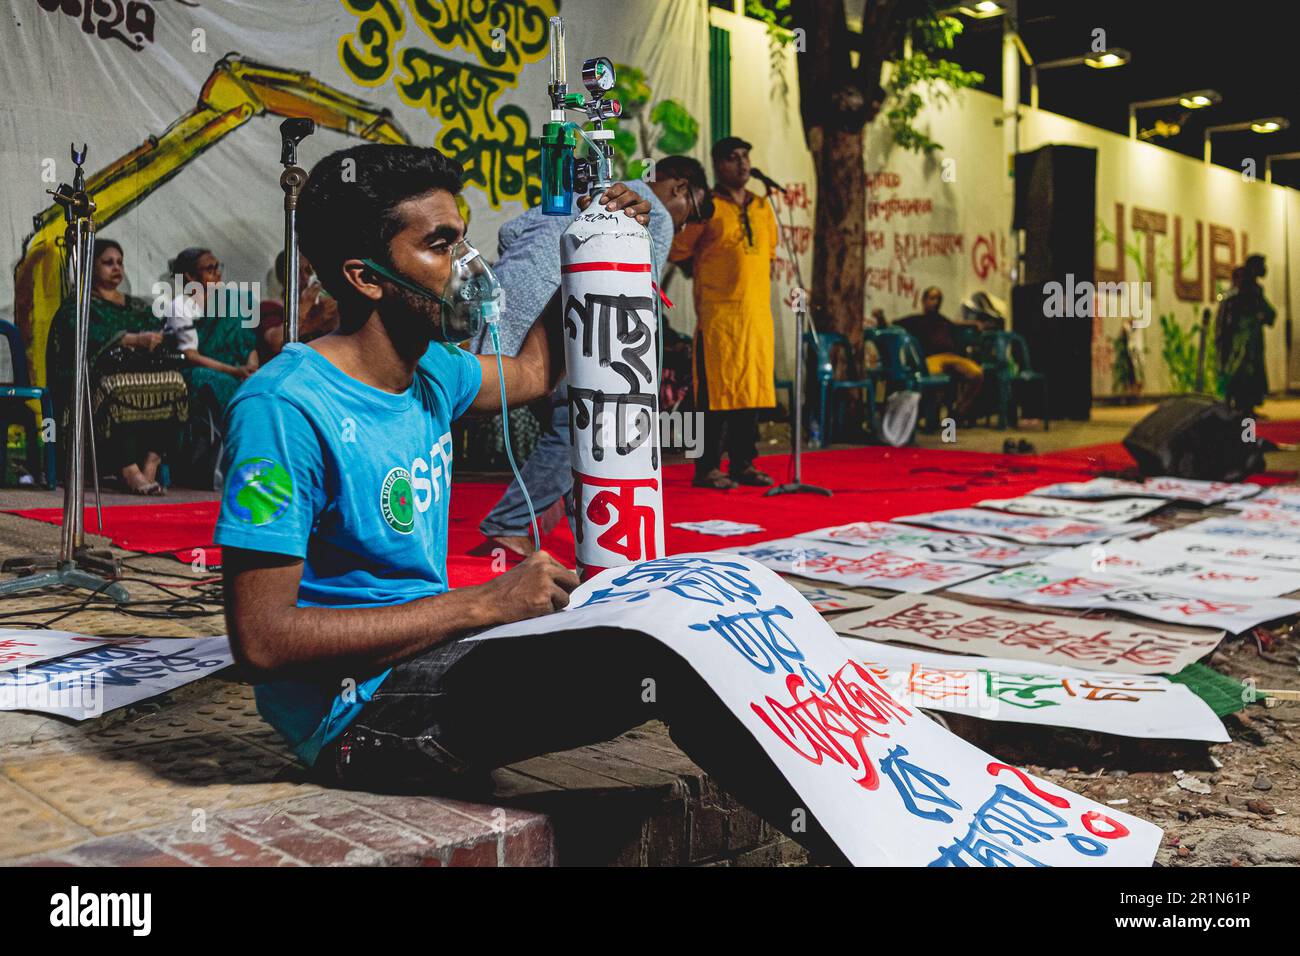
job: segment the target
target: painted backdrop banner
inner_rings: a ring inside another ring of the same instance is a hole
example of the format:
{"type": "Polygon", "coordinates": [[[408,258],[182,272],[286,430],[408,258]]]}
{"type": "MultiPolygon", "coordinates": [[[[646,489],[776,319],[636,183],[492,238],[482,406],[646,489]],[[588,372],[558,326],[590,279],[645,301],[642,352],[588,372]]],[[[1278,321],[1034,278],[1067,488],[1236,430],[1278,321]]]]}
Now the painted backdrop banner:
{"type": "Polygon", "coordinates": [[[549,634],[600,627],[644,633],[683,657],[751,733],[849,861],[857,865],[1012,866],[1059,865],[1150,865],[1161,834],[1159,828],[1003,764],[892,697],[870,671],[857,662],[824,620],[778,575],[736,555],[714,553],[675,556],[603,572],[576,589],[566,611],[488,631],[476,639],[546,640],[549,634]]]}
{"type": "MultiPolygon", "coordinates": [[[[88,144],[87,182],[98,204],[99,234],[122,243],[129,292],[148,298],[171,258],[187,246],[209,246],[225,266],[224,282],[260,283],[261,299],[279,292],[269,274],[283,238],[279,123],[287,116],[311,116],[320,128],[299,147],[299,164],[308,169],[325,154],[369,140],[434,145],[464,163],[471,237],[491,257],[497,227],[540,199],[537,138],[547,115],[548,17],[558,12],[558,0],[186,0],[11,0],[0,27],[0,159],[8,173],[0,187],[0,313],[12,314],[28,340],[37,382],[42,382],[46,327],[63,294],[62,213],[44,192],[72,179],[68,143],[88,144]]],[[[707,6],[690,0],[640,0],[617,9],[598,0],[564,0],[569,76],[576,81],[584,58],[605,55],[617,63],[624,111],[615,144],[620,175],[640,160],[680,152],[707,160],[708,62],[707,6]]]]}

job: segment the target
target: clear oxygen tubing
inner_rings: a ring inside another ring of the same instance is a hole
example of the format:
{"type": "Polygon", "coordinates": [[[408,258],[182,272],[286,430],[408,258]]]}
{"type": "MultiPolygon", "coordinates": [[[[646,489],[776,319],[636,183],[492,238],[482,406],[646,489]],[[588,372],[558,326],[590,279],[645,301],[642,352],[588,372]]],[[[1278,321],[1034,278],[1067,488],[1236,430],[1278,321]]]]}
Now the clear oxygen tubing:
{"type": "Polygon", "coordinates": [[[501,418],[503,430],[503,439],[509,463],[515,479],[524,497],[529,513],[533,539],[536,550],[541,551],[539,524],[534,506],[513,454],[508,423],[509,414],[497,322],[492,321],[488,325],[496,359],[501,397],[501,418]]]}

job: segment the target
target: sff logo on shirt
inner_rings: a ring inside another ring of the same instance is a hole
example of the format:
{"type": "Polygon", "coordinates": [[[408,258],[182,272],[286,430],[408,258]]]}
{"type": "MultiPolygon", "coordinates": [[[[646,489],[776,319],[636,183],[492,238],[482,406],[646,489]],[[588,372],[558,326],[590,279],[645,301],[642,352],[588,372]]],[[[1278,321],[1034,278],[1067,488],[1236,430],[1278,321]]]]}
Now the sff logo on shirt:
{"type": "Polygon", "coordinates": [[[452,440],[450,432],[445,432],[429,450],[429,460],[417,456],[409,469],[400,466],[390,469],[383,481],[380,494],[380,509],[386,523],[399,534],[410,534],[414,531],[415,515],[427,511],[433,503],[441,500],[444,488],[450,493],[452,454],[452,440]]]}

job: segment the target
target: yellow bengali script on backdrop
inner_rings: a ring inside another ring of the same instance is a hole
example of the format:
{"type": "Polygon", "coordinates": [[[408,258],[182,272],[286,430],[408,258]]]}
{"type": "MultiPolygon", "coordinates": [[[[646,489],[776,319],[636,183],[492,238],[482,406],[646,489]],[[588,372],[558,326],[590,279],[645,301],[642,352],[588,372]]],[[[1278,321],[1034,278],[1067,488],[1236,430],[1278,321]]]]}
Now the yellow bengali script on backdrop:
{"type": "Polygon", "coordinates": [[[558,13],[557,0],[340,0],[345,9],[358,18],[354,31],[340,37],[338,51],[341,66],[356,83],[371,88],[392,83],[405,105],[424,110],[441,124],[434,145],[463,164],[466,185],[481,189],[494,209],[509,201],[522,201],[531,207],[540,201],[539,155],[526,111],[516,105],[496,106],[501,90],[517,87],[522,67],[545,57],[548,51],[548,18],[558,13]],[[444,52],[467,50],[475,61],[461,60],[415,45],[426,38],[444,52]]]}

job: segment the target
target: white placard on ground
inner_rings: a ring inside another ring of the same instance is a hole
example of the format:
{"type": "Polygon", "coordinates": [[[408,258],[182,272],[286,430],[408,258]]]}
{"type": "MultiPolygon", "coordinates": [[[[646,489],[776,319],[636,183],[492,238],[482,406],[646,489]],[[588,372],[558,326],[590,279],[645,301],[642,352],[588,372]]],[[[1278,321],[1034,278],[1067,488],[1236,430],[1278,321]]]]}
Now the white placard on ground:
{"type": "Polygon", "coordinates": [[[1153,524],[1141,522],[1131,522],[1121,525],[1096,523],[1061,518],[1012,515],[978,508],[960,508],[898,517],[895,521],[926,526],[965,533],[985,534],[1027,544],[1076,545],[1140,534],[1156,530],[1153,524]]]}
{"type": "Polygon", "coordinates": [[[0,671],[12,670],[87,650],[91,647],[111,643],[109,639],[53,630],[0,628],[0,671]]]}
{"type": "Polygon", "coordinates": [[[1249,498],[1260,492],[1260,486],[1250,483],[1226,483],[1164,476],[1149,478],[1141,483],[1101,477],[1085,482],[1060,483],[1036,489],[1031,494],[1060,498],[1085,499],[1109,498],[1123,496],[1154,497],[1205,505],[1209,505],[1249,498]]]}
{"type": "Polygon", "coordinates": [[[996,658],[1130,674],[1175,673],[1214,650],[1224,636],[1222,631],[1165,631],[1146,625],[1118,621],[1066,617],[1038,611],[1013,611],[950,600],[931,595],[895,597],[873,608],[836,617],[830,624],[843,636],[878,641],[888,641],[996,658]]]}
{"type": "Polygon", "coordinates": [[[1097,545],[1086,545],[1056,554],[1051,560],[1052,564],[1085,572],[1115,574],[1189,593],[1211,592],[1240,598],[1277,597],[1300,590],[1300,572],[1230,565],[1213,559],[1197,559],[1183,551],[1160,543],[1158,537],[1141,541],[1119,540],[1097,545]]]}
{"type": "Polygon", "coordinates": [[[1252,567],[1300,571],[1300,541],[1278,543],[1274,542],[1240,541],[1228,537],[1210,534],[1202,534],[1181,530],[1173,530],[1144,539],[1147,543],[1183,554],[1194,560],[1210,562],[1221,562],[1252,567]]]}
{"type": "Polygon", "coordinates": [[[777,572],[854,587],[870,587],[921,594],[989,573],[989,567],[971,563],[931,561],[886,549],[872,549],[800,538],[786,538],[727,550],[747,557],[777,572]]]}
{"type": "Polygon", "coordinates": [[[546,640],[551,633],[604,627],[641,632],[665,645],[689,664],[758,743],[849,861],[858,865],[1020,865],[1150,865],[1162,834],[1158,827],[1005,765],[892,697],[799,594],[776,575],[753,562],[722,552],[671,557],[602,572],[575,590],[568,610],[489,631],[475,639],[546,640]]]}
{"type": "Polygon", "coordinates": [[[788,583],[821,614],[834,613],[871,607],[879,603],[879,599],[873,598],[857,593],[829,588],[815,582],[800,580],[796,578],[786,578],[788,583]]]}
{"type": "Polygon", "coordinates": [[[710,519],[705,521],[693,522],[675,522],[671,526],[701,534],[715,536],[735,536],[761,532],[766,529],[758,525],[734,522],[723,519],[710,519]]]}
{"type": "Polygon", "coordinates": [[[0,673],[0,710],[38,711],[83,720],[178,688],[233,664],[233,656],[226,636],[191,639],[157,638],[126,645],[109,645],[51,662],[0,673]]]}
{"type": "Polygon", "coordinates": [[[1300,497],[1292,495],[1279,495],[1266,492],[1248,500],[1224,503],[1223,507],[1231,510],[1270,509],[1291,512],[1300,512],[1300,497]]]}
{"type": "Polygon", "coordinates": [[[1120,611],[1167,622],[1220,629],[1233,633],[1241,633],[1259,624],[1300,614],[1300,601],[1278,598],[1239,598],[1206,591],[1190,592],[1111,574],[1095,574],[1049,564],[1038,564],[1000,572],[979,580],[955,586],[952,592],[989,599],[1007,600],[1035,606],[1120,611]]]}
{"type": "Polygon", "coordinates": [[[1143,517],[1167,505],[1167,501],[1160,499],[1131,497],[1100,500],[1074,500],[1027,495],[1008,499],[989,499],[978,502],[978,507],[1020,514],[1047,517],[1058,517],[1104,524],[1125,522],[1143,517]]]}
{"type": "Polygon", "coordinates": [[[801,533],[795,537],[866,547],[881,548],[930,560],[954,560],[999,567],[1006,567],[1042,560],[1052,553],[1053,549],[1012,543],[985,535],[944,532],[891,522],[861,521],[801,533]]]}
{"type": "Polygon", "coordinates": [[[1233,517],[1210,518],[1178,527],[1178,532],[1209,536],[1222,541],[1231,541],[1254,545],[1269,550],[1282,549],[1293,550],[1300,549],[1300,525],[1294,525],[1290,518],[1300,517],[1300,513],[1290,513],[1279,511],[1270,511],[1267,516],[1255,511],[1251,512],[1236,512],[1233,517]]]}
{"type": "Polygon", "coordinates": [[[868,667],[894,698],[912,706],[998,721],[1066,727],[1132,737],[1227,742],[1231,738],[1213,710],[1188,687],[1159,676],[1099,672],[1041,664],[1029,665],[1015,660],[941,654],[849,638],[850,652],[868,667]]]}

